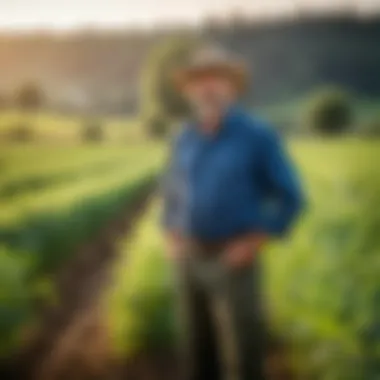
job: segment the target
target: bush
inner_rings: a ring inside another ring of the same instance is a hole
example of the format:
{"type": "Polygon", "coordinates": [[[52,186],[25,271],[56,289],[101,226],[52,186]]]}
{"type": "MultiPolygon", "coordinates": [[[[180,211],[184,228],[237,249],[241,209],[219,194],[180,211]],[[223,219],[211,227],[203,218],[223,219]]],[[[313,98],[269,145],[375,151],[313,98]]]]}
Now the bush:
{"type": "Polygon", "coordinates": [[[187,114],[188,110],[187,104],[181,95],[174,86],[173,75],[176,69],[184,64],[193,50],[197,46],[197,42],[188,38],[171,38],[154,49],[147,61],[146,67],[144,68],[142,84],[142,111],[143,115],[150,115],[153,109],[167,117],[181,117],[187,114]]]}
{"type": "Polygon", "coordinates": [[[167,137],[170,131],[170,122],[168,119],[161,115],[154,115],[152,116],[147,118],[147,119],[144,124],[145,126],[146,131],[149,137],[155,138],[159,139],[160,138],[167,137]]]}
{"type": "Polygon", "coordinates": [[[84,126],[82,132],[82,140],[85,142],[99,142],[104,140],[105,136],[104,131],[102,127],[99,123],[93,121],[91,122],[86,122],[84,126]]]}
{"type": "Polygon", "coordinates": [[[43,105],[44,101],[44,94],[42,88],[38,84],[32,83],[27,83],[16,90],[14,98],[14,104],[24,110],[35,110],[39,108],[43,105]]]}
{"type": "Polygon", "coordinates": [[[20,123],[18,124],[17,124],[9,130],[8,135],[8,139],[9,141],[18,142],[30,142],[34,140],[36,136],[35,132],[31,126],[25,123],[20,123]]]}
{"type": "Polygon", "coordinates": [[[308,126],[318,133],[327,134],[340,134],[346,132],[352,122],[353,117],[353,113],[350,95],[341,89],[333,88],[328,88],[319,91],[311,97],[306,107],[306,122],[308,126]]]}
{"type": "Polygon", "coordinates": [[[0,314],[0,332],[1,336],[0,345],[0,357],[5,357],[10,351],[13,352],[20,344],[23,338],[23,334],[30,323],[30,320],[35,317],[35,310],[33,301],[37,295],[35,291],[34,283],[31,284],[29,268],[31,264],[32,258],[24,254],[24,252],[15,251],[0,245],[0,285],[1,291],[0,314]]]}

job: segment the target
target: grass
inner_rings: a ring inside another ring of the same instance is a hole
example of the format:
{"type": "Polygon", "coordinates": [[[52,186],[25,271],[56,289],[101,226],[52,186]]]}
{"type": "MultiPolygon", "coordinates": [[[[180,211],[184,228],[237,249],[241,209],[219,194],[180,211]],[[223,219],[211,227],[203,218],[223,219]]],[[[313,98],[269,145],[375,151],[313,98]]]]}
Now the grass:
{"type": "Polygon", "coordinates": [[[170,347],[173,340],[173,317],[172,313],[173,299],[173,280],[170,268],[162,253],[162,237],[157,227],[159,216],[158,202],[154,202],[144,217],[137,226],[135,235],[131,239],[119,241],[121,256],[115,267],[115,278],[105,300],[105,307],[109,317],[108,321],[111,335],[116,347],[116,351],[123,355],[131,355],[142,350],[158,350],[170,347]]]}
{"type": "Polygon", "coordinates": [[[105,132],[105,140],[111,143],[129,143],[133,141],[141,141],[143,137],[141,125],[137,119],[129,117],[96,117],[92,118],[45,112],[21,112],[15,109],[10,109],[1,111],[0,120],[0,140],[6,137],[8,133],[15,129],[17,126],[25,124],[33,133],[34,139],[40,142],[50,141],[66,143],[71,142],[80,142],[82,129],[89,123],[95,122],[101,126],[105,132]]]}
{"type": "MultiPolygon", "coordinates": [[[[132,146],[127,149],[123,148],[113,148],[95,147],[91,148],[87,147],[61,148],[47,149],[40,148],[37,153],[35,148],[30,150],[26,149],[5,149],[0,154],[3,164],[0,177],[0,200],[6,198],[7,202],[12,197],[18,196],[22,193],[26,193],[34,190],[50,188],[54,185],[65,183],[66,184],[86,178],[104,175],[109,171],[113,171],[116,169],[125,169],[125,162],[133,162],[136,158],[144,154],[148,147],[146,143],[144,146],[132,146]],[[49,156],[49,160],[45,159],[49,156]]],[[[155,146],[152,146],[153,152],[157,150],[155,146]]]]}
{"type": "Polygon", "coordinates": [[[143,189],[154,184],[162,164],[164,153],[163,147],[156,144],[144,143],[120,147],[100,146],[42,147],[29,145],[24,149],[20,147],[6,147],[0,154],[1,169],[0,178],[0,355],[8,356],[18,349],[24,332],[38,317],[36,302],[54,300],[54,283],[52,276],[70,257],[79,245],[95,236],[106,224],[126,207],[134,203],[143,189]]]}
{"type": "MultiPolygon", "coordinates": [[[[29,192],[14,196],[10,199],[6,199],[0,200],[0,206],[2,209],[2,213],[0,217],[0,225],[11,225],[16,224],[32,215],[48,212],[52,213],[61,209],[67,209],[68,206],[89,196],[95,196],[102,193],[116,189],[124,183],[132,178],[138,178],[146,170],[150,168],[158,170],[159,169],[163,151],[160,147],[153,147],[149,150],[148,145],[144,148],[132,148],[119,157],[118,164],[114,163],[115,170],[108,170],[104,173],[92,175],[89,167],[90,174],[88,177],[84,171],[82,176],[72,181],[67,181],[42,188],[37,192],[29,192]]],[[[45,171],[46,175],[52,176],[53,168],[49,167],[45,168],[42,160],[41,165],[40,173],[45,171]]],[[[55,173],[61,172],[60,161],[56,161],[55,173]]],[[[93,162],[94,167],[98,167],[98,162],[93,162]]],[[[31,169],[29,165],[26,170],[30,172],[31,169]]],[[[114,154],[113,150],[110,153],[112,158],[114,154]]],[[[22,170],[22,166],[19,162],[20,170],[22,170]]],[[[8,178],[6,173],[3,178],[8,178]]],[[[76,152],[81,154],[80,149],[76,152]]]]}

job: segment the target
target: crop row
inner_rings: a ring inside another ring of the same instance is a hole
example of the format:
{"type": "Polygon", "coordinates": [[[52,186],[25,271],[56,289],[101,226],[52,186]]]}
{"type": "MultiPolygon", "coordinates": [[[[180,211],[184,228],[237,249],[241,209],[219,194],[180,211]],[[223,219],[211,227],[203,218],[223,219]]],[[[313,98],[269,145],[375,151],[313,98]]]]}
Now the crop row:
{"type": "Polygon", "coordinates": [[[143,190],[153,185],[160,169],[162,160],[162,151],[156,149],[155,151],[146,151],[144,156],[133,154],[122,165],[126,155],[117,162],[112,170],[91,175],[92,165],[88,177],[84,171],[82,177],[73,181],[65,181],[61,183],[43,187],[36,191],[30,191],[8,199],[1,199],[0,204],[0,354],[7,356],[17,349],[25,334],[38,318],[37,302],[54,301],[54,286],[53,275],[69,258],[80,244],[93,238],[106,224],[123,210],[128,210],[141,195],[143,190]]]}

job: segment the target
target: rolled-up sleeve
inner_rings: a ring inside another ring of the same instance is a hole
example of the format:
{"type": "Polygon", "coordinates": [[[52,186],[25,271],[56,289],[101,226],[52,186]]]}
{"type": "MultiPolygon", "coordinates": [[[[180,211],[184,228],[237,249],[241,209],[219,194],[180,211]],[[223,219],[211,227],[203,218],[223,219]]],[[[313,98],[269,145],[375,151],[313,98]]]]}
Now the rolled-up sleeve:
{"type": "Polygon", "coordinates": [[[178,167],[178,157],[180,150],[180,144],[183,138],[183,134],[179,134],[172,144],[171,150],[164,174],[161,180],[161,192],[163,204],[161,222],[163,228],[168,231],[176,231],[180,230],[181,222],[181,208],[182,204],[181,183],[180,173],[178,167]]]}
{"type": "Polygon", "coordinates": [[[174,230],[177,228],[176,223],[177,216],[178,210],[178,202],[176,194],[174,187],[175,178],[175,174],[173,168],[173,163],[170,161],[161,180],[161,192],[163,204],[161,221],[162,227],[166,230],[174,230]]]}
{"type": "Polygon", "coordinates": [[[266,232],[272,235],[282,236],[288,231],[302,210],[305,203],[305,199],[302,187],[295,167],[281,141],[278,135],[272,130],[267,129],[263,144],[263,156],[264,174],[269,185],[273,198],[273,207],[270,207],[268,212],[264,215],[263,228],[266,232]]]}

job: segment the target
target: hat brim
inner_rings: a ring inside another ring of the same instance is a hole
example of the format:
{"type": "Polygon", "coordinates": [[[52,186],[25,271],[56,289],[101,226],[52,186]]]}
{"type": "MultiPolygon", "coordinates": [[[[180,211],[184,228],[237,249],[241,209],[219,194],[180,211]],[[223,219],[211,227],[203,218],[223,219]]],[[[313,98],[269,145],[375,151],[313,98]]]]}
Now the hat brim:
{"type": "Polygon", "coordinates": [[[229,64],[215,64],[199,66],[191,66],[179,69],[174,73],[174,84],[178,90],[183,90],[187,84],[199,79],[211,76],[223,77],[229,79],[240,93],[244,92],[246,90],[248,82],[248,75],[245,65],[238,63],[231,63],[229,64]]]}

